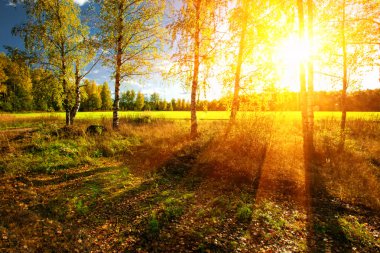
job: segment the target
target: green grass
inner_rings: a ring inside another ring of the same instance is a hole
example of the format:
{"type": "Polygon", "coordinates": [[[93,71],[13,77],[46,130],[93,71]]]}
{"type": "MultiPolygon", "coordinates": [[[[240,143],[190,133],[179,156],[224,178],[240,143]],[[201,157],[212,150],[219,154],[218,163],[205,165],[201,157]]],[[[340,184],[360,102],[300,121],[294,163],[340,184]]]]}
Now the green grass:
{"type": "MultiPolygon", "coordinates": [[[[132,118],[144,116],[149,116],[153,118],[176,120],[185,120],[190,119],[190,111],[152,111],[146,112],[124,111],[120,111],[120,117],[125,117],[132,118]]],[[[64,119],[66,113],[62,112],[49,113],[41,112],[33,112],[29,113],[0,113],[0,119],[5,118],[24,119],[42,117],[59,117],[64,119]]],[[[249,118],[262,115],[269,116],[281,116],[290,119],[298,119],[301,117],[301,113],[296,111],[290,112],[239,112],[239,117],[245,118],[249,118]]],[[[196,113],[199,120],[229,120],[230,112],[226,111],[200,111],[196,113]]],[[[77,115],[77,119],[91,119],[112,118],[112,111],[106,112],[79,112],[77,115]]],[[[347,112],[347,119],[375,119],[380,120],[380,112],[347,112]]],[[[315,119],[336,118],[334,119],[340,118],[341,114],[340,112],[315,112],[315,119]]]]}

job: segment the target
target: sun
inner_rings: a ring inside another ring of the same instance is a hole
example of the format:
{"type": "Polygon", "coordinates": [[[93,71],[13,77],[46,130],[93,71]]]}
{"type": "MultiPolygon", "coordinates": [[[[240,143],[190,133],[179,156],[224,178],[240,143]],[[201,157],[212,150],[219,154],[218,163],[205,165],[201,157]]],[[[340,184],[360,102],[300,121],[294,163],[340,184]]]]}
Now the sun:
{"type": "Polygon", "coordinates": [[[275,51],[275,60],[278,73],[280,77],[280,88],[284,88],[288,89],[292,91],[299,91],[299,80],[298,76],[300,63],[306,61],[310,55],[310,51],[307,46],[307,43],[300,40],[298,36],[292,35],[280,41],[279,41],[277,49],[275,51]]]}

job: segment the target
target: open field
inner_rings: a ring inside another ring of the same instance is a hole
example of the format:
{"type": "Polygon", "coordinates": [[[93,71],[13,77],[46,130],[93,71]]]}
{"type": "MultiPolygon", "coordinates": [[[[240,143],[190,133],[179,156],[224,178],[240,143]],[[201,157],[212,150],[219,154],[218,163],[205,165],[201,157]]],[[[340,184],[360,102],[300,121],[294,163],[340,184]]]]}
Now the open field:
{"type": "MultiPolygon", "coordinates": [[[[63,128],[63,115],[43,116],[36,114],[2,114],[0,137],[0,194],[0,251],[5,252],[262,252],[380,252],[380,129],[379,114],[349,113],[345,151],[339,151],[339,113],[316,113],[315,132],[316,155],[311,171],[306,171],[304,165],[302,132],[298,113],[248,113],[227,133],[227,120],[200,120],[200,138],[196,141],[188,140],[189,122],[185,120],[190,112],[149,112],[150,121],[138,121],[129,112],[122,114],[120,131],[111,131],[110,113],[104,118],[101,113],[81,113],[73,128],[63,128]],[[102,124],[107,130],[93,133],[85,131],[90,124],[102,124]],[[4,130],[19,126],[28,128],[4,130]],[[166,119],[156,119],[164,114],[166,119]]],[[[227,113],[203,112],[198,115],[207,119],[228,117],[227,113]]]]}
{"type": "MultiPolygon", "coordinates": [[[[168,119],[180,120],[183,119],[190,119],[190,111],[147,111],[143,112],[129,111],[119,111],[120,117],[134,117],[149,116],[153,118],[168,119]]],[[[0,117],[26,118],[45,117],[56,117],[65,118],[65,112],[49,113],[45,112],[35,113],[0,113],[0,117]]],[[[200,111],[196,113],[199,120],[229,120],[230,112],[226,111],[200,111]]],[[[282,116],[292,118],[300,118],[300,112],[295,111],[289,112],[286,111],[282,112],[239,112],[239,118],[247,118],[258,115],[271,115],[282,116]]],[[[78,112],[77,119],[92,119],[111,118],[113,113],[109,111],[107,112],[78,112]]],[[[348,119],[375,119],[380,120],[380,112],[348,112],[347,115],[348,119]]],[[[315,112],[315,119],[330,118],[339,118],[341,114],[340,112],[337,111],[333,112],[315,112]]]]}
{"type": "MultiPolygon", "coordinates": [[[[54,121],[57,119],[65,119],[65,113],[61,112],[49,113],[41,112],[39,113],[0,113],[0,129],[16,127],[29,127],[33,125],[33,119],[39,119],[36,121],[41,122],[54,121]]],[[[190,120],[190,112],[186,111],[152,111],[146,112],[124,111],[120,111],[120,118],[138,118],[146,116],[156,119],[179,120],[190,120]]],[[[238,117],[242,119],[248,119],[262,116],[269,117],[284,118],[294,120],[299,120],[301,116],[300,112],[292,111],[294,112],[239,112],[238,117]]],[[[199,120],[228,120],[231,112],[223,111],[201,111],[196,113],[199,120]]],[[[112,112],[78,112],[76,119],[79,120],[95,120],[108,119],[112,118],[112,112]]],[[[380,121],[380,112],[348,112],[347,115],[348,120],[363,119],[367,120],[380,121]]],[[[315,120],[324,119],[334,119],[338,120],[341,116],[341,112],[315,112],[315,120]]]]}

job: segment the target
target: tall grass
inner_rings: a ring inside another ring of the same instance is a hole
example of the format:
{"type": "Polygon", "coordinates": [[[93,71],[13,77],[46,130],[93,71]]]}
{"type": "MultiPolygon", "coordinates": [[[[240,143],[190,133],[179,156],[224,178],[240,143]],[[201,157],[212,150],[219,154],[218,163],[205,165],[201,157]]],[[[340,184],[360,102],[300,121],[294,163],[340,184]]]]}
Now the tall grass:
{"type": "MultiPolygon", "coordinates": [[[[32,172],[47,173],[94,163],[103,159],[128,163],[139,172],[150,173],[164,166],[169,160],[190,152],[194,145],[199,146],[195,164],[196,172],[207,178],[218,178],[235,184],[250,183],[257,179],[264,162],[270,167],[269,173],[278,173],[287,182],[301,180],[300,170],[293,168],[301,166],[302,134],[299,115],[291,113],[241,113],[241,118],[231,130],[226,133],[228,121],[199,121],[200,138],[195,142],[189,140],[188,120],[155,119],[156,114],[145,114],[146,120],[140,120],[142,116],[137,115],[121,116],[119,131],[113,131],[110,118],[106,116],[101,118],[89,119],[78,117],[73,128],[63,128],[62,118],[54,116],[29,118],[1,114],[0,128],[5,129],[18,126],[32,126],[34,131],[15,132],[11,131],[0,131],[0,151],[1,155],[0,170],[10,174],[23,174],[32,172]],[[85,131],[90,124],[101,124],[108,130],[100,135],[91,135],[85,131]],[[267,153],[269,146],[272,150],[268,158],[267,153]]],[[[373,208],[380,208],[380,125],[378,118],[368,119],[364,115],[360,118],[352,118],[347,121],[347,138],[344,152],[339,152],[339,118],[325,116],[316,116],[315,131],[315,145],[319,159],[315,166],[321,176],[320,181],[331,195],[349,203],[360,204],[373,208]]]]}
{"type": "Polygon", "coordinates": [[[224,130],[218,132],[213,137],[207,147],[201,155],[199,159],[201,173],[211,177],[222,179],[235,184],[246,183],[252,183],[258,176],[259,171],[265,158],[267,149],[270,144],[273,127],[273,117],[256,116],[240,120],[231,128],[226,124],[224,130]]]}
{"type": "Polygon", "coordinates": [[[380,169],[379,165],[380,157],[380,123],[375,120],[366,120],[362,119],[348,120],[347,125],[346,142],[344,151],[339,150],[339,136],[340,130],[339,126],[340,122],[335,119],[317,120],[316,143],[316,148],[320,158],[319,169],[328,191],[332,195],[346,202],[354,204],[360,204],[372,208],[380,209],[380,169]]]}
{"type": "MultiPolygon", "coordinates": [[[[133,118],[148,116],[152,118],[155,118],[171,120],[186,120],[190,119],[190,112],[186,111],[145,111],[141,112],[135,111],[120,111],[120,117],[133,118]]],[[[65,113],[61,112],[48,113],[38,112],[33,112],[29,113],[0,113],[0,123],[1,123],[19,120],[26,121],[35,118],[39,119],[44,118],[59,118],[64,121],[65,113]]],[[[280,116],[285,118],[299,120],[301,116],[300,112],[295,111],[279,112],[241,111],[238,115],[239,119],[249,118],[253,118],[258,115],[267,117],[269,116],[276,117],[280,116]]],[[[228,120],[230,115],[229,111],[200,111],[196,113],[199,120],[228,120]]],[[[380,121],[380,112],[348,112],[347,116],[349,120],[361,119],[375,121],[380,121]]],[[[81,120],[95,120],[103,118],[112,118],[112,112],[78,112],[76,119],[81,120]]],[[[334,112],[315,112],[315,116],[316,120],[330,118],[340,119],[341,113],[336,111],[334,112]]]]}

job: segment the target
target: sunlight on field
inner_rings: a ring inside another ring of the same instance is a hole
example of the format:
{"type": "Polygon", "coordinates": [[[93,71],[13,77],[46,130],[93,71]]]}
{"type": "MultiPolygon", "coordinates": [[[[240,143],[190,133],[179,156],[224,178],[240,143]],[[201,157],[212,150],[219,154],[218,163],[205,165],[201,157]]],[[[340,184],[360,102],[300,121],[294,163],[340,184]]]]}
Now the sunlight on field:
{"type": "MultiPolygon", "coordinates": [[[[180,240],[191,244],[204,245],[208,238],[244,242],[244,252],[254,252],[258,247],[267,250],[285,248],[292,252],[313,252],[308,244],[329,250],[336,245],[355,246],[363,252],[376,252],[380,245],[377,226],[379,217],[365,210],[379,211],[380,183],[378,177],[380,148],[379,113],[349,113],[345,151],[339,151],[340,112],[319,112],[315,114],[315,148],[318,155],[312,173],[306,173],[300,112],[241,112],[234,128],[228,128],[229,112],[199,112],[199,138],[195,141],[188,139],[189,111],[175,112],[122,112],[120,130],[112,131],[112,112],[80,113],[73,126],[64,128],[64,113],[0,114],[0,171],[3,175],[1,183],[4,197],[0,199],[0,205],[6,207],[2,216],[6,237],[14,236],[18,241],[7,240],[8,247],[16,247],[19,240],[31,249],[44,246],[45,231],[53,235],[51,242],[61,240],[56,231],[65,236],[62,243],[74,248],[81,239],[82,251],[93,247],[93,238],[99,234],[109,241],[121,238],[125,244],[104,246],[107,253],[113,247],[133,249],[142,246],[151,250],[150,245],[167,242],[160,247],[174,248],[180,240]],[[100,124],[109,130],[93,133],[87,130],[94,124],[100,124]],[[138,239],[149,235],[150,241],[130,241],[132,231],[138,239]],[[141,121],[132,118],[145,116],[165,119],[141,121]],[[85,232],[73,237],[71,232],[79,228],[85,232]],[[186,237],[190,227],[192,232],[197,237],[186,237]],[[323,245],[323,238],[328,238],[331,245],[323,245]],[[179,233],[172,233],[174,226],[179,233]],[[257,246],[258,239],[264,242],[257,246]]],[[[237,252],[234,245],[227,244],[225,252],[237,252]]]]}
{"type": "MultiPolygon", "coordinates": [[[[155,111],[143,112],[127,111],[125,112],[120,112],[119,117],[126,117],[131,118],[145,116],[149,116],[153,118],[176,120],[186,120],[190,119],[190,112],[184,111],[155,111]]],[[[46,117],[61,117],[63,120],[65,116],[65,112],[49,113],[45,113],[24,113],[0,114],[0,121],[11,121],[12,119],[46,117]]],[[[288,119],[300,119],[301,115],[300,112],[293,111],[291,112],[241,112],[237,115],[243,119],[258,116],[268,116],[285,117],[288,119]]],[[[196,113],[199,120],[228,120],[230,116],[230,112],[226,111],[201,111],[196,113]]],[[[348,119],[365,119],[380,120],[380,112],[348,112],[347,115],[348,119]]],[[[112,112],[79,112],[77,115],[77,119],[93,119],[112,118],[112,112]]],[[[339,119],[341,116],[341,112],[315,112],[314,115],[316,120],[330,118],[339,119]]]]}

